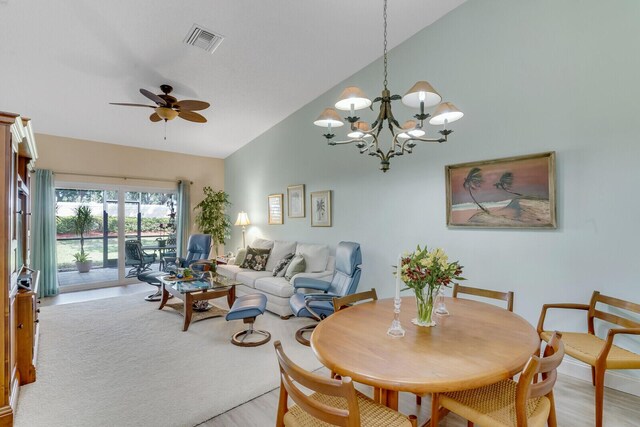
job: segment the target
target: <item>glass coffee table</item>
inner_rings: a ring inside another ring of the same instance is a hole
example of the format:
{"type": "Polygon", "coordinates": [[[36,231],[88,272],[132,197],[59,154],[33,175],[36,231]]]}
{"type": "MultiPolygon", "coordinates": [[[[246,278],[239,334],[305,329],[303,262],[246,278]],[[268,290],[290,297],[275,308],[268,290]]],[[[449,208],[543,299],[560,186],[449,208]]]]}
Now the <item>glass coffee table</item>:
{"type": "Polygon", "coordinates": [[[235,286],[240,283],[220,275],[216,275],[211,278],[192,280],[181,280],[168,275],[161,278],[162,288],[162,295],[159,309],[163,309],[171,295],[183,301],[183,314],[184,318],[183,331],[187,331],[190,324],[195,304],[218,298],[226,297],[230,308],[236,299],[235,292],[235,286]]]}

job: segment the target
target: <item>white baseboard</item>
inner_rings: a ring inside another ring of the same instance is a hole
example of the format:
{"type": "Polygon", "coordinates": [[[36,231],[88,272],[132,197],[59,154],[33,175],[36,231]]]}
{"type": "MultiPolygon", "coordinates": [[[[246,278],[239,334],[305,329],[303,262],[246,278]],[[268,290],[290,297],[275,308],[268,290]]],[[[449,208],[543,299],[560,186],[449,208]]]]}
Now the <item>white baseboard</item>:
{"type": "MultiPolygon", "coordinates": [[[[605,376],[605,386],[614,389],[640,397],[640,378],[627,375],[624,370],[607,370],[605,376]]],[[[558,369],[560,373],[591,382],[592,381],[591,372],[591,366],[566,356],[558,369]]]]}

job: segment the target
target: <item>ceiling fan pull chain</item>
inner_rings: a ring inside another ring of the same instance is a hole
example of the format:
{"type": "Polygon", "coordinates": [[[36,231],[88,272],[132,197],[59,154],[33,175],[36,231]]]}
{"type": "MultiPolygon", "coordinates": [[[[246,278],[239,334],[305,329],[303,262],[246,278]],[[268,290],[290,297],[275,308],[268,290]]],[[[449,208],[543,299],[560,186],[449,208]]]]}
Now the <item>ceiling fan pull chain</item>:
{"type": "Polygon", "coordinates": [[[164,123],[164,140],[166,141],[167,138],[166,137],[167,121],[165,118],[164,123]]]}

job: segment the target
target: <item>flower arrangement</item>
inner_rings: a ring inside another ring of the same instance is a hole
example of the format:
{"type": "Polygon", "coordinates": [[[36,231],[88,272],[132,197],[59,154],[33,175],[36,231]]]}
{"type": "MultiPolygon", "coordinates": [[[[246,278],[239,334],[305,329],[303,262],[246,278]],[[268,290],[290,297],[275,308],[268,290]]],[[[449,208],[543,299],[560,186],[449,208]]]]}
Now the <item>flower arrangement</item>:
{"type": "Polygon", "coordinates": [[[408,288],[404,289],[411,289],[415,292],[418,311],[418,318],[412,322],[420,326],[434,326],[435,324],[432,320],[434,298],[442,285],[449,287],[453,281],[466,280],[461,276],[463,268],[458,261],[450,262],[445,252],[440,248],[429,251],[426,246],[421,249],[419,245],[413,253],[407,253],[402,256],[400,269],[401,279],[408,288]]]}

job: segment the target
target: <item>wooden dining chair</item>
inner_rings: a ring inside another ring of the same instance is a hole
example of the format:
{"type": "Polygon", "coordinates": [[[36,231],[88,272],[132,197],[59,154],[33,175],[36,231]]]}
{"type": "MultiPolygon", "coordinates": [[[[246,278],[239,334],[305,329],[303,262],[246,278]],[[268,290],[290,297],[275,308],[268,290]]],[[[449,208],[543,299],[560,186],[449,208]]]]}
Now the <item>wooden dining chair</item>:
{"type": "Polygon", "coordinates": [[[352,381],[348,376],[338,379],[325,378],[307,371],[298,366],[289,359],[284,352],[280,341],[276,341],[274,345],[280,369],[280,393],[276,425],[278,427],[322,426],[326,423],[339,426],[352,427],[362,426],[397,427],[416,427],[418,421],[414,415],[407,417],[383,405],[377,403],[355,390],[352,381]],[[311,390],[312,394],[308,395],[299,388],[300,385],[311,390]],[[295,404],[288,407],[288,398],[292,399],[295,404]]]}
{"type": "Polygon", "coordinates": [[[563,332],[563,339],[566,345],[567,354],[591,366],[592,374],[592,381],[595,388],[595,427],[602,427],[603,421],[604,379],[606,369],[640,369],[640,355],[612,344],[617,335],[640,335],[640,322],[634,319],[634,315],[640,315],[640,304],[635,303],[608,296],[602,295],[598,291],[594,291],[590,304],[545,304],[542,309],[537,328],[539,334],[542,340],[547,341],[551,338],[552,333],[544,328],[545,317],[548,309],[570,309],[587,311],[587,332],[563,332]],[[606,339],[602,339],[595,335],[595,319],[617,326],[608,330],[606,339]],[[601,305],[610,306],[606,309],[601,305]],[[597,307],[599,303],[601,310],[597,307]]]}
{"type": "Polygon", "coordinates": [[[332,301],[333,301],[334,311],[337,312],[354,304],[355,303],[367,300],[377,301],[377,294],[375,288],[370,289],[372,290],[356,293],[342,297],[334,297],[332,301]]]}
{"type": "MultiPolygon", "coordinates": [[[[514,294],[512,291],[504,292],[471,287],[464,286],[454,283],[452,297],[457,299],[459,294],[464,294],[505,301],[507,302],[507,310],[513,313],[513,306],[514,294]]],[[[422,397],[416,394],[416,403],[421,404],[422,397]]]]}
{"type": "Polygon", "coordinates": [[[504,292],[484,289],[464,286],[460,285],[456,283],[453,288],[453,292],[452,297],[457,298],[459,294],[465,294],[477,296],[487,298],[501,300],[507,302],[507,310],[513,312],[513,306],[514,294],[512,291],[504,292]]]}
{"type": "Polygon", "coordinates": [[[542,358],[533,355],[526,364],[517,381],[507,379],[491,385],[474,389],[454,392],[443,393],[438,396],[440,405],[446,409],[468,420],[469,427],[476,425],[483,427],[541,427],[545,426],[556,427],[555,404],[553,394],[553,388],[557,378],[557,368],[562,361],[565,353],[561,333],[555,332],[551,337],[542,358]],[[532,383],[538,374],[542,374],[542,380],[532,383]]]}

